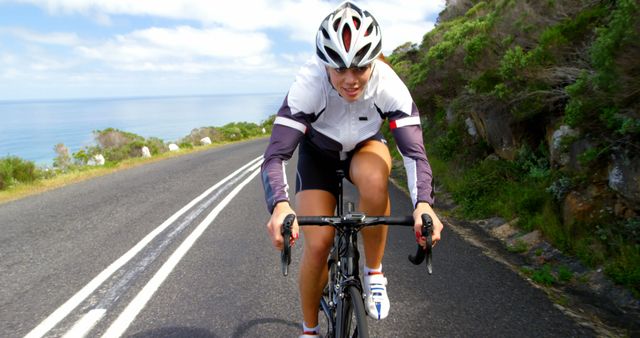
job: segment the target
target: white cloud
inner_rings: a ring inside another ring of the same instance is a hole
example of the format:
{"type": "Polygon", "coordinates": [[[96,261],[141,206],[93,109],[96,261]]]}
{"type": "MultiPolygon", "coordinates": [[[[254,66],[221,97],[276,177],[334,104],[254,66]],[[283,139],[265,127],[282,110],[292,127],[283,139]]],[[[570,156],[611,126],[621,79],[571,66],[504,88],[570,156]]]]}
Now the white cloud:
{"type": "Polygon", "coordinates": [[[99,13],[106,15],[118,15],[149,16],[176,19],[196,20],[205,24],[218,24],[240,30],[253,30],[281,26],[286,8],[291,5],[297,6],[307,3],[311,4],[319,2],[317,0],[289,1],[272,1],[260,0],[227,2],[223,4],[217,1],[203,0],[97,0],[90,1],[81,0],[19,0],[20,2],[33,4],[46,9],[51,13],[58,14],[66,14],[77,13],[89,16],[99,13]]]}
{"type": "MultiPolygon", "coordinates": [[[[315,35],[321,20],[342,0],[264,0],[230,1],[221,6],[219,1],[203,0],[0,0],[0,12],[4,3],[18,3],[34,5],[57,17],[53,21],[69,20],[72,32],[64,32],[64,28],[24,20],[20,27],[0,27],[0,36],[7,35],[12,39],[1,41],[4,54],[0,54],[0,77],[23,79],[24,96],[35,95],[27,88],[37,81],[46,81],[39,84],[54,83],[59,87],[72,85],[75,94],[81,84],[91,84],[90,88],[101,88],[105,93],[130,95],[127,90],[167,92],[206,92],[217,89],[225,92],[242,90],[263,91],[278,90],[278,85],[285,89],[299,68],[314,52],[315,35]],[[87,17],[94,27],[85,20],[78,20],[78,16],[87,17]]],[[[383,50],[387,55],[398,46],[408,41],[419,43],[425,33],[433,27],[433,20],[444,7],[445,0],[363,0],[356,3],[373,13],[383,29],[383,50]]],[[[14,81],[11,90],[16,93],[20,86],[14,81]]]]}
{"type": "Polygon", "coordinates": [[[3,28],[0,28],[0,33],[5,33],[22,40],[43,44],[55,45],[72,46],[80,42],[80,40],[76,33],[62,33],[58,32],[48,33],[41,33],[18,27],[7,27],[3,28]]]}
{"type": "Polygon", "coordinates": [[[134,32],[130,34],[133,39],[160,47],[166,50],[173,50],[181,54],[183,53],[198,56],[218,57],[227,58],[241,57],[257,55],[267,51],[270,44],[268,37],[263,33],[256,33],[236,32],[226,29],[198,29],[187,26],[180,26],[174,29],[162,28],[151,28],[144,30],[134,32]]]}
{"type": "Polygon", "coordinates": [[[12,79],[17,77],[19,75],[19,71],[17,69],[11,68],[7,68],[9,69],[4,69],[2,73],[2,78],[8,79],[12,79]]]}
{"type": "Polygon", "coordinates": [[[289,63],[300,64],[301,64],[308,60],[313,55],[312,51],[308,51],[310,52],[292,54],[290,53],[281,54],[280,57],[285,61],[289,63]]]}
{"type": "Polygon", "coordinates": [[[266,34],[258,32],[237,32],[220,28],[200,29],[187,26],[180,26],[175,28],[161,28],[155,27],[137,31],[124,35],[119,35],[108,41],[95,46],[79,46],[75,49],[82,55],[88,58],[100,60],[117,68],[128,70],[147,71],[174,71],[192,73],[228,68],[228,65],[253,67],[263,64],[264,56],[269,53],[270,42],[266,34]]]}
{"type": "Polygon", "coordinates": [[[377,1],[363,2],[363,7],[370,11],[375,17],[381,26],[383,41],[383,50],[385,54],[389,54],[397,47],[409,41],[415,43],[421,43],[423,35],[434,27],[434,18],[436,18],[438,13],[444,9],[445,4],[444,0],[417,1],[377,1]]]}
{"type": "MultiPolygon", "coordinates": [[[[226,2],[223,6],[217,1],[201,0],[104,0],[19,0],[20,2],[29,3],[45,8],[52,13],[61,14],[77,13],[96,18],[109,24],[108,15],[146,16],[185,20],[195,20],[206,26],[222,26],[238,31],[252,31],[270,28],[284,28],[291,32],[291,37],[298,40],[313,42],[316,30],[320,22],[340,1],[329,2],[320,0],[276,1],[259,0],[226,2]]],[[[445,0],[398,0],[376,1],[357,1],[359,5],[372,13],[384,27],[398,24],[411,26],[430,27],[429,19],[438,14],[445,7],[445,0]]],[[[416,36],[408,32],[410,36],[416,36]]]]}
{"type": "Polygon", "coordinates": [[[29,61],[29,69],[39,72],[48,72],[72,69],[75,65],[74,61],[58,60],[50,57],[42,56],[38,56],[29,61]]]}

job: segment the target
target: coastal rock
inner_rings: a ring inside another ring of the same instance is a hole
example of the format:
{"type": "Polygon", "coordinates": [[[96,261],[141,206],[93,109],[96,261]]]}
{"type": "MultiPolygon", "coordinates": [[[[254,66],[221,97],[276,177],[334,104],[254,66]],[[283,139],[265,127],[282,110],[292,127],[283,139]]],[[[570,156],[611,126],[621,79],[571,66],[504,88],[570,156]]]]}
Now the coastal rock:
{"type": "Polygon", "coordinates": [[[200,143],[204,145],[208,145],[212,144],[212,142],[210,138],[211,137],[205,137],[200,140],[200,143]]]}
{"type": "Polygon", "coordinates": [[[151,156],[151,154],[149,148],[147,146],[143,146],[141,150],[143,159],[144,158],[150,158],[151,156]]]}
{"type": "Polygon", "coordinates": [[[627,156],[618,155],[614,160],[609,170],[608,177],[608,186],[629,201],[634,209],[640,209],[640,164],[637,158],[631,158],[627,156]]]}
{"type": "Polygon", "coordinates": [[[178,145],[174,143],[170,143],[172,144],[169,144],[169,150],[172,151],[178,151],[180,149],[178,145]]]}
{"type": "Polygon", "coordinates": [[[516,228],[514,227],[509,223],[504,224],[493,229],[492,229],[490,233],[495,237],[501,240],[505,240],[514,235],[518,232],[516,228]]]}
{"type": "Polygon", "coordinates": [[[94,155],[91,159],[88,160],[87,165],[92,166],[103,166],[105,163],[105,159],[103,155],[101,154],[96,154],[98,155],[94,155]]]}
{"type": "Polygon", "coordinates": [[[549,140],[550,156],[552,163],[557,164],[561,166],[565,166],[569,164],[570,160],[566,147],[563,147],[563,140],[570,138],[575,138],[579,135],[578,131],[577,131],[566,125],[561,125],[558,129],[551,132],[551,135],[549,140]]]}
{"type": "Polygon", "coordinates": [[[467,133],[475,139],[478,135],[478,133],[473,120],[472,118],[468,117],[465,121],[465,122],[467,129],[467,133]]]}
{"type": "Polygon", "coordinates": [[[563,224],[572,224],[577,221],[582,221],[584,222],[590,220],[595,207],[590,200],[577,191],[571,191],[565,198],[563,205],[563,224]]]}
{"type": "Polygon", "coordinates": [[[538,244],[542,239],[542,235],[539,230],[535,230],[521,236],[515,236],[510,238],[506,240],[507,247],[513,247],[518,245],[521,243],[526,246],[527,250],[534,246],[538,244]]]}
{"type": "Polygon", "coordinates": [[[488,110],[483,110],[471,111],[470,114],[475,126],[476,131],[494,150],[497,155],[506,160],[513,160],[515,159],[518,146],[511,125],[511,120],[509,116],[506,112],[499,110],[488,110]]]}

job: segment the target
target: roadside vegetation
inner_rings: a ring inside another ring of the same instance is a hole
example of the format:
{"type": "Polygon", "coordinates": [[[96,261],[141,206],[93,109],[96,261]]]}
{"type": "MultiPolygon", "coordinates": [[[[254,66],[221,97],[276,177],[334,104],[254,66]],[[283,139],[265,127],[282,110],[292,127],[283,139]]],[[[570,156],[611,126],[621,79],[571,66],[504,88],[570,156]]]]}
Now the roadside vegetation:
{"type": "MultiPolygon", "coordinates": [[[[640,11],[636,0],[598,1],[579,0],[527,1],[499,0],[491,1],[449,0],[434,29],[425,35],[420,45],[406,44],[397,48],[388,59],[409,87],[422,115],[425,144],[438,186],[451,194],[457,206],[454,216],[466,219],[479,219],[497,216],[515,221],[522,231],[540,230],[548,241],[565,253],[580,258],[583,263],[594,268],[602,268],[611,279],[640,296],[640,78],[640,11]]],[[[550,281],[547,268],[532,275],[544,285],[550,281]]]]}
{"type": "Polygon", "coordinates": [[[0,157],[0,203],[62,186],[75,182],[143,164],[233,142],[270,135],[275,115],[259,124],[244,122],[235,122],[219,127],[206,127],[194,129],[190,134],[174,143],[179,146],[180,151],[169,151],[169,143],[154,137],[147,138],[121,130],[110,128],[94,132],[95,144],[71,153],[64,144],[58,144],[53,147],[56,156],[51,167],[40,167],[33,162],[13,156],[0,157]],[[143,157],[143,147],[147,147],[151,156],[143,157]],[[208,136],[210,144],[201,141],[208,136]]]}

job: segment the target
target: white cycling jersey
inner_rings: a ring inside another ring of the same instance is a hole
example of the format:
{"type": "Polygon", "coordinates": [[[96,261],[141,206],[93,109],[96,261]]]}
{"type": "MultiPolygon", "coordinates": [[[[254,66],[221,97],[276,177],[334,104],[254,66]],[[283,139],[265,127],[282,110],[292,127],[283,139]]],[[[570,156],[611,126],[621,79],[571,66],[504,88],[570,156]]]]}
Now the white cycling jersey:
{"type": "Polygon", "coordinates": [[[288,200],[287,190],[288,186],[284,169],[285,162],[290,158],[303,137],[317,148],[327,152],[337,160],[345,160],[347,152],[351,151],[360,143],[379,133],[383,120],[388,119],[399,150],[403,157],[408,180],[409,189],[414,205],[420,201],[433,204],[432,174],[424,149],[419,113],[407,88],[390,66],[380,60],[375,60],[372,65],[372,74],[361,97],[355,102],[345,101],[331,85],[325,65],[315,56],[301,68],[284,101],[275,119],[270,142],[264,156],[265,160],[262,166],[262,175],[268,209],[271,213],[277,202],[288,200]]]}

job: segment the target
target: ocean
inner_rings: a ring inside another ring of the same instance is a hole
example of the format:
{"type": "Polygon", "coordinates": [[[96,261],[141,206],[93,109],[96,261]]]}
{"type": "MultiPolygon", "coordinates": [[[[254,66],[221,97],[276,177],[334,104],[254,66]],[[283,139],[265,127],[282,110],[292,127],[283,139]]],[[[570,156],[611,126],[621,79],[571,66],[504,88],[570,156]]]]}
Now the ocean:
{"type": "Polygon", "coordinates": [[[279,94],[250,94],[195,96],[63,100],[39,101],[0,101],[0,157],[9,156],[17,156],[43,166],[51,165],[55,156],[54,146],[59,143],[65,144],[72,153],[95,143],[93,131],[106,129],[111,127],[146,137],[157,137],[167,142],[176,141],[186,136],[195,128],[211,126],[221,126],[233,122],[250,122],[259,123],[276,113],[284,98],[285,93],[279,94]]]}

